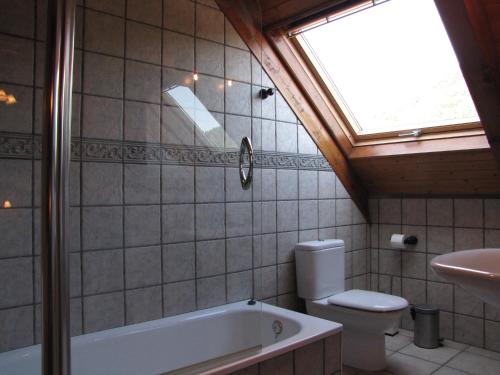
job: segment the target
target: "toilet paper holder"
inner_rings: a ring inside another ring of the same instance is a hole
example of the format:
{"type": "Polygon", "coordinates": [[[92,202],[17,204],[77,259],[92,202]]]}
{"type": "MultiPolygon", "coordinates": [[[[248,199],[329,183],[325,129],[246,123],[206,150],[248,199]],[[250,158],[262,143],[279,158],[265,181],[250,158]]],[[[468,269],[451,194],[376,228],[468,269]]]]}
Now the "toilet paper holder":
{"type": "Polygon", "coordinates": [[[409,245],[414,245],[418,243],[418,241],[417,237],[412,235],[413,236],[409,236],[403,240],[404,244],[409,245]]]}
{"type": "Polygon", "coordinates": [[[404,234],[399,234],[395,233],[391,235],[390,244],[391,242],[391,247],[395,249],[405,249],[410,245],[415,245],[419,242],[418,241],[417,237],[413,235],[409,236],[408,236],[404,234]]]}

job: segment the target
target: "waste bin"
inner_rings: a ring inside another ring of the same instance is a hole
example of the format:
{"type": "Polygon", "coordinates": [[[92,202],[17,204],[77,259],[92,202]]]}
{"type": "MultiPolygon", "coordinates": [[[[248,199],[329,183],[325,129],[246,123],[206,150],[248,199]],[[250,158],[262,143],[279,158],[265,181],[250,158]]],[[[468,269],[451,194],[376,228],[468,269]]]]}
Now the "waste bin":
{"type": "Polygon", "coordinates": [[[413,305],[410,310],[412,318],[414,321],[414,344],[420,347],[430,349],[439,347],[441,342],[439,335],[439,310],[436,306],[427,304],[413,305]]]}

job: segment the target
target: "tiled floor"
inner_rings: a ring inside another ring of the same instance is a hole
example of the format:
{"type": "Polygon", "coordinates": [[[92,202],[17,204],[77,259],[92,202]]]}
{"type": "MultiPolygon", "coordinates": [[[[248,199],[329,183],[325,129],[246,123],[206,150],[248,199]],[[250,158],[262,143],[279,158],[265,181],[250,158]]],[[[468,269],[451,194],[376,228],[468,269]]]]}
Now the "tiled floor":
{"type": "Polygon", "coordinates": [[[490,351],[458,343],[451,341],[445,340],[442,347],[434,349],[425,349],[417,347],[413,343],[412,332],[403,330],[400,330],[399,334],[393,337],[386,336],[387,369],[377,372],[368,372],[344,366],[343,375],[373,375],[377,374],[382,375],[386,374],[399,375],[500,375],[500,353],[490,351]]]}

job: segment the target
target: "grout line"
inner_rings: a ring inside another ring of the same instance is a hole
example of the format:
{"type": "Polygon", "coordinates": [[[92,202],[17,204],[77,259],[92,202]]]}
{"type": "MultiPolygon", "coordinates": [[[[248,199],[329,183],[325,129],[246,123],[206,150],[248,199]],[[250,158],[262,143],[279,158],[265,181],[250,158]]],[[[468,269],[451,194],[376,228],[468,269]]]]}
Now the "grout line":
{"type": "MultiPolygon", "coordinates": [[[[32,322],[33,326],[32,331],[32,343],[36,343],[37,334],[36,323],[36,306],[34,306],[36,299],[36,285],[37,281],[35,269],[36,269],[35,256],[36,251],[35,247],[36,245],[35,241],[36,229],[35,220],[36,222],[35,195],[37,193],[35,189],[35,169],[36,165],[35,158],[35,153],[32,153],[31,164],[31,187],[32,191],[31,196],[31,225],[32,235],[31,242],[32,250],[31,252],[32,260],[31,264],[32,268],[32,304],[33,302],[32,322]]],[[[32,138],[35,132],[36,94],[36,78],[37,64],[36,41],[33,44],[33,57],[34,55],[32,70],[33,77],[32,98],[32,130],[32,138]]],[[[35,0],[33,3],[34,9],[34,27],[33,34],[36,38],[38,19],[37,8],[39,0],[35,0]]],[[[41,189],[42,184],[40,179],[40,190],[38,193],[41,199],[42,192],[41,189]]],[[[42,166],[40,165],[40,172],[42,172],[42,166]]],[[[43,179],[42,173],[40,173],[41,179],[43,179]]],[[[39,214],[41,217],[41,210],[39,210],[39,214]]],[[[40,232],[41,230],[41,221],[40,219],[40,232]]],[[[42,106],[42,114],[43,112],[43,104],[42,106]]],[[[45,68],[48,68],[47,63],[45,68]]],[[[40,264],[40,269],[41,271],[41,262],[40,264]]],[[[40,279],[42,278],[40,272],[40,279]]],[[[49,69],[45,69],[46,72],[49,69]]]]}
{"type": "MultiPolygon", "coordinates": [[[[83,237],[84,239],[83,230],[83,214],[84,208],[82,207],[83,197],[83,164],[81,160],[75,162],[78,163],[79,189],[79,237],[80,281],[80,302],[81,306],[80,317],[81,320],[80,327],[82,335],[86,332],[85,321],[84,306],[85,302],[83,297],[84,279],[84,266],[83,237]]],[[[79,131],[80,139],[83,135],[84,105],[84,98],[81,94],[80,101],[81,99],[80,108],[80,126],[79,131]]],[[[81,56],[80,79],[81,88],[83,91],[84,71],[86,60],[83,55],[81,56]]],[[[86,21],[85,12],[82,12],[82,45],[84,42],[84,36],[86,31],[85,22],[86,21]]],[[[71,173],[70,175],[70,185],[71,183],[71,173]]],[[[76,19],[75,21],[75,29],[76,27],[76,19]]]]}
{"type": "MultiPolygon", "coordinates": [[[[224,204],[224,238],[225,236],[224,245],[224,259],[225,273],[224,278],[225,296],[225,303],[227,303],[228,297],[228,276],[227,278],[228,267],[227,234],[227,186],[226,182],[227,178],[227,167],[223,167],[223,182],[224,204]]],[[[226,80],[225,78],[227,73],[226,70],[226,36],[225,21],[224,19],[223,32],[224,43],[223,50],[223,69],[224,73],[223,84],[223,96],[224,100],[223,104],[224,112],[223,137],[223,144],[226,148],[226,136],[227,114],[225,113],[226,107],[226,80]]],[[[196,47],[197,43],[195,40],[195,62],[196,60],[196,47]]],[[[253,203],[252,205],[252,227],[253,225],[253,203]]],[[[253,242],[252,244],[252,257],[253,255],[253,242]]],[[[252,229],[252,236],[253,234],[253,227],[252,229]]],[[[253,263],[253,256],[252,258],[252,265],[253,263]]]]}
{"type": "MultiPolygon", "coordinates": [[[[126,259],[125,249],[126,241],[126,225],[125,227],[126,219],[125,192],[125,160],[122,159],[121,165],[122,167],[122,187],[121,185],[122,193],[122,261],[123,289],[124,287],[123,296],[123,325],[127,325],[127,296],[126,259]]],[[[122,100],[122,137],[121,146],[123,150],[126,128],[126,105],[125,105],[127,96],[126,89],[127,63],[127,59],[125,58],[127,55],[127,22],[124,22],[124,43],[123,54],[124,58],[123,65],[122,100]]],[[[124,18],[127,19],[128,11],[128,0],[124,0],[124,18]]]]}

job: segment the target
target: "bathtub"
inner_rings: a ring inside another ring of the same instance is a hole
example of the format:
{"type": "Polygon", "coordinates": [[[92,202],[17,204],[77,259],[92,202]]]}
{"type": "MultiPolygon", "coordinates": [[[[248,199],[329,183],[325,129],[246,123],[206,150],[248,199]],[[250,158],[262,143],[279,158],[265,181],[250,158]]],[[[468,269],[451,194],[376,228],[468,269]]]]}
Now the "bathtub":
{"type": "MultiPolygon", "coordinates": [[[[341,331],[342,325],[266,304],[249,305],[244,301],[204,310],[79,336],[72,338],[72,375],[202,374],[226,374],[279,355],[341,331]]],[[[19,375],[40,374],[40,344],[0,354],[0,375],[19,375]]]]}

